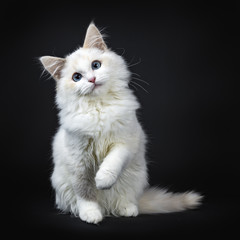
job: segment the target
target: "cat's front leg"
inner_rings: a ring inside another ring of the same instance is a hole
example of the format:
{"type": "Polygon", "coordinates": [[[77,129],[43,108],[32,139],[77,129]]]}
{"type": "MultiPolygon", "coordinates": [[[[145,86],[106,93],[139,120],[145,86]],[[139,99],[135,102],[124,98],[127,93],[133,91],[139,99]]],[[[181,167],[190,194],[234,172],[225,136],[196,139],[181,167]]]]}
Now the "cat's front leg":
{"type": "Polygon", "coordinates": [[[96,197],[96,188],[93,183],[93,177],[94,179],[93,171],[84,169],[84,166],[80,166],[82,167],[76,170],[71,177],[72,185],[73,188],[77,199],[76,204],[77,202],[77,207],[80,219],[89,223],[93,223],[96,224],[103,220],[103,211],[101,207],[98,203],[96,197]]]}
{"type": "Polygon", "coordinates": [[[98,171],[95,178],[96,186],[99,189],[108,189],[112,187],[112,185],[114,185],[122,171],[127,162],[130,158],[131,154],[126,145],[120,144],[114,146],[105,158],[98,171]]]}
{"type": "Polygon", "coordinates": [[[96,186],[97,188],[102,190],[111,188],[114,183],[115,183],[117,179],[119,174],[118,171],[105,167],[102,167],[101,170],[98,171],[95,178],[96,186]]]}
{"type": "Polygon", "coordinates": [[[80,219],[86,222],[91,223],[97,224],[103,220],[103,217],[102,210],[97,202],[89,200],[84,199],[82,198],[78,198],[77,204],[78,204],[79,211],[79,215],[80,219]]]}

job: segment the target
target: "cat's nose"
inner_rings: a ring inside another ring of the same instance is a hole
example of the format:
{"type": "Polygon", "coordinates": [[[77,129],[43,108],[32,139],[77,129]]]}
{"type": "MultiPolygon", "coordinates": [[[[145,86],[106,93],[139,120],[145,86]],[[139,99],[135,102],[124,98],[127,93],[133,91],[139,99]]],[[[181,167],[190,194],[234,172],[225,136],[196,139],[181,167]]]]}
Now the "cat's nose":
{"type": "Polygon", "coordinates": [[[93,77],[89,79],[88,78],[88,82],[96,83],[95,82],[96,79],[97,78],[93,77]]]}

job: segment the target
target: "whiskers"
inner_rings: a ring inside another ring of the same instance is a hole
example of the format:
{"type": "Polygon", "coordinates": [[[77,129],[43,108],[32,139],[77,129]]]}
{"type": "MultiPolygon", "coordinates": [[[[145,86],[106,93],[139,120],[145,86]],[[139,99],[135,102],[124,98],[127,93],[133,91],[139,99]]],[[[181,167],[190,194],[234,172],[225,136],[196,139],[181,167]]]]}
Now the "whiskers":
{"type": "Polygon", "coordinates": [[[82,86],[81,91],[81,95],[86,95],[90,93],[91,91],[92,93],[93,88],[92,84],[91,86],[87,85],[84,86],[82,86]]]}
{"type": "Polygon", "coordinates": [[[133,57],[129,64],[127,64],[129,68],[133,66],[137,65],[141,63],[141,58],[139,58],[139,60],[137,62],[133,63],[132,62],[134,58],[133,57]]]}
{"type": "MultiPolygon", "coordinates": [[[[131,81],[130,79],[129,85],[133,87],[136,91],[137,90],[140,88],[147,93],[149,93],[145,87],[143,86],[144,84],[148,86],[150,86],[150,84],[146,81],[140,78],[141,76],[139,74],[132,72],[131,81]]],[[[140,60],[136,61],[138,62],[132,63],[134,58],[132,58],[132,59],[128,65],[129,68],[137,65],[141,63],[141,58],[138,59],[140,60]]]]}
{"type": "Polygon", "coordinates": [[[150,93],[145,89],[146,88],[141,85],[143,84],[147,84],[145,85],[150,86],[150,84],[144,80],[140,78],[140,75],[136,73],[132,73],[133,77],[132,75],[131,80],[129,83],[129,85],[133,87],[136,91],[139,87],[140,88],[147,93],[150,93]]]}

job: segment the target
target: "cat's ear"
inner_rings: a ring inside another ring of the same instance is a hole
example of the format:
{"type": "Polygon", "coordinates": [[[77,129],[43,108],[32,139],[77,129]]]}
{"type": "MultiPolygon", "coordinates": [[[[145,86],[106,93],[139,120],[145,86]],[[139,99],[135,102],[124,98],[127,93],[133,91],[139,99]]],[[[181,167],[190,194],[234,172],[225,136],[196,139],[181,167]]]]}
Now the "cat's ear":
{"type": "Polygon", "coordinates": [[[83,46],[83,48],[97,48],[103,51],[107,50],[107,47],[105,43],[102,35],[98,29],[94,24],[95,23],[91,23],[88,28],[86,34],[83,46]]]}
{"type": "Polygon", "coordinates": [[[61,75],[61,71],[63,68],[66,60],[63,58],[54,57],[50,56],[44,56],[39,58],[44,67],[52,76],[55,80],[56,80],[60,79],[61,75]]]}

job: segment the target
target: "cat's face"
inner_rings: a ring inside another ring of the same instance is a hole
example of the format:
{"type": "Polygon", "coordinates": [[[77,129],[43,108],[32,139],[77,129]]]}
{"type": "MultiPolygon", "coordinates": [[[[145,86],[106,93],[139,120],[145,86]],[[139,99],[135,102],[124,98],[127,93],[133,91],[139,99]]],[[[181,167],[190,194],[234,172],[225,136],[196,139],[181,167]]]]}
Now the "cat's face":
{"type": "Polygon", "coordinates": [[[83,47],[64,58],[59,58],[46,56],[40,59],[46,70],[57,80],[57,90],[61,95],[82,97],[83,96],[88,96],[93,97],[106,95],[110,92],[116,92],[128,86],[129,76],[130,74],[127,68],[127,66],[123,58],[107,48],[102,36],[97,28],[92,24],[89,25],[83,47]]]}
{"type": "Polygon", "coordinates": [[[64,88],[74,92],[80,96],[90,95],[95,96],[106,94],[111,90],[121,87],[126,86],[128,79],[128,72],[126,68],[126,64],[121,57],[109,50],[105,51],[100,50],[96,48],[81,48],[66,58],[66,62],[62,71],[62,76],[59,80],[59,88],[64,88]]]}

